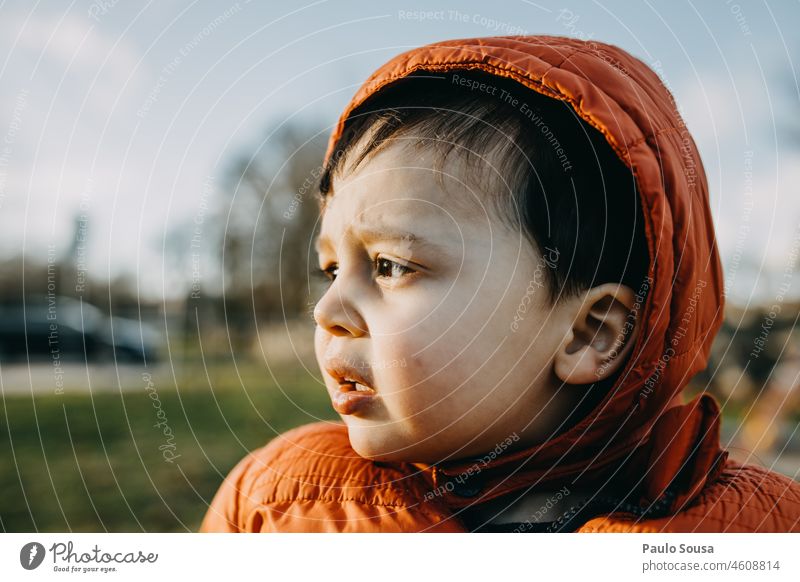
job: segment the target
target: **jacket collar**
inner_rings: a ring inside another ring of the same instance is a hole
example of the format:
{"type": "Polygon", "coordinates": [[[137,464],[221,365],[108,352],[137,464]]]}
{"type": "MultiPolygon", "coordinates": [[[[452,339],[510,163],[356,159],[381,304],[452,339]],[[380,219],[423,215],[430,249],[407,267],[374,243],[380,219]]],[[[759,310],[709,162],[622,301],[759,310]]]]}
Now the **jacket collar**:
{"type": "Polygon", "coordinates": [[[665,503],[667,512],[674,512],[687,505],[700,494],[705,486],[716,480],[729,454],[719,448],[720,410],[713,398],[703,395],[688,404],[676,404],[662,415],[646,439],[638,446],[623,455],[601,457],[588,464],[566,465],[539,464],[536,460],[548,444],[496,454],[492,451],[482,456],[435,464],[414,463],[428,481],[430,488],[428,499],[438,498],[452,509],[465,508],[522,490],[554,490],[566,485],[570,488],[582,487],[597,491],[612,491],[619,497],[642,507],[665,503]]]}

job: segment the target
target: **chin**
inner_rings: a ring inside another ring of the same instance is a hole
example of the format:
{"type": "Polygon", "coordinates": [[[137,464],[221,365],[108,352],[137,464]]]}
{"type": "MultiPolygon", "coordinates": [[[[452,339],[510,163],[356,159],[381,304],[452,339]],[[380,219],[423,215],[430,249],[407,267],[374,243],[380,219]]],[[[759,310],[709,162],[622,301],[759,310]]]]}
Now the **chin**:
{"type": "Polygon", "coordinates": [[[394,447],[392,444],[393,439],[388,438],[387,431],[382,430],[381,427],[373,427],[347,422],[348,434],[351,447],[358,455],[364,458],[375,461],[385,461],[396,460],[396,453],[393,454],[393,449],[396,448],[396,440],[394,447]]]}
{"type": "Polygon", "coordinates": [[[408,461],[410,456],[413,452],[412,448],[406,445],[405,440],[398,435],[389,426],[373,425],[369,423],[347,422],[349,440],[352,449],[361,457],[374,461],[408,461]]]}
{"type": "Polygon", "coordinates": [[[418,445],[422,439],[409,442],[407,435],[401,435],[386,426],[371,426],[358,423],[347,422],[349,440],[352,449],[361,457],[374,461],[411,462],[435,462],[428,460],[436,457],[435,452],[425,450],[418,445]]]}

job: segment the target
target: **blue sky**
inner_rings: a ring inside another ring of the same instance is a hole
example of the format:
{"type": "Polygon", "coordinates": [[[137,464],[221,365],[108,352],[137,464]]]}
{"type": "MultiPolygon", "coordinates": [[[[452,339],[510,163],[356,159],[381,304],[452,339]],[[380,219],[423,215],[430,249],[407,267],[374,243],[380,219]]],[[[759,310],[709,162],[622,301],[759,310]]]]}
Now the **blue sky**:
{"type": "MultiPolygon", "coordinates": [[[[777,293],[780,272],[794,265],[800,240],[800,153],[788,130],[800,128],[796,58],[800,57],[800,5],[796,2],[526,2],[371,2],[120,2],[5,2],[0,5],[0,246],[7,256],[24,250],[45,260],[49,244],[66,250],[76,212],[89,215],[89,269],[95,277],[134,271],[146,293],[168,295],[179,287],[179,277],[165,269],[161,249],[167,231],[204,213],[203,203],[220,183],[233,155],[260,145],[267,129],[291,117],[329,127],[363,80],[379,65],[405,49],[441,39],[525,33],[559,34],[616,43],[653,66],[672,90],[701,151],[710,183],[712,203],[732,301],[769,300],[777,293]]],[[[789,295],[800,296],[796,278],[789,295]]]]}

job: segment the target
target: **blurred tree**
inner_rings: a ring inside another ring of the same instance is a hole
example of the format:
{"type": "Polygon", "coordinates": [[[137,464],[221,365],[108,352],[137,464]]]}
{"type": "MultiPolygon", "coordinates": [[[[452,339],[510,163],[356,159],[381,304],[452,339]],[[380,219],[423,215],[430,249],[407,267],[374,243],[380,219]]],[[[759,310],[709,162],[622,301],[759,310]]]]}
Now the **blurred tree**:
{"type": "Polygon", "coordinates": [[[284,125],[275,131],[253,152],[244,153],[234,161],[221,193],[226,199],[219,210],[220,216],[214,222],[219,228],[219,260],[226,320],[230,331],[246,342],[258,327],[266,323],[305,316],[310,297],[314,292],[308,277],[309,261],[316,261],[313,243],[314,230],[318,219],[317,185],[326,144],[326,135],[298,125],[284,125]]]}

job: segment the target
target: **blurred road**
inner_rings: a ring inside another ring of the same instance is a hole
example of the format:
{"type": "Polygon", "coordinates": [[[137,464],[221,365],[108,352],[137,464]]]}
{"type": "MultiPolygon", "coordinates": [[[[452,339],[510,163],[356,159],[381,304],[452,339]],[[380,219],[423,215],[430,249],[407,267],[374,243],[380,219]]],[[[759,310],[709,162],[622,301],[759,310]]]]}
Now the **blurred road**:
{"type": "Polygon", "coordinates": [[[128,391],[142,388],[145,382],[145,373],[156,374],[155,370],[163,370],[163,363],[157,367],[140,365],[90,364],[71,362],[61,364],[57,367],[46,363],[27,364],[21,363],[0,365],[0,391],[7,396],[27,394],[52,395],[84,393],[93,392],[128,391]]]}

